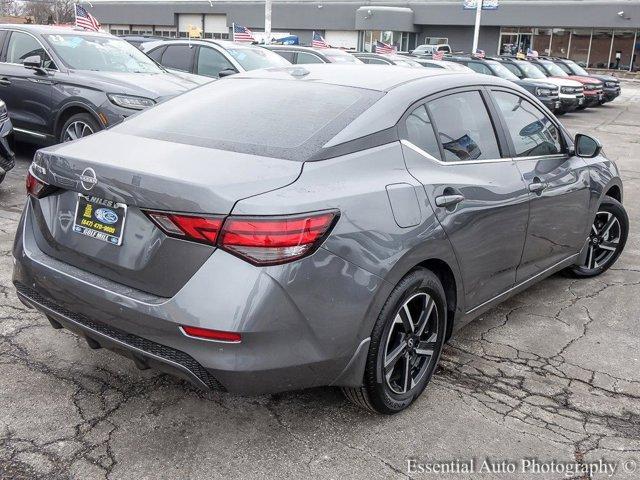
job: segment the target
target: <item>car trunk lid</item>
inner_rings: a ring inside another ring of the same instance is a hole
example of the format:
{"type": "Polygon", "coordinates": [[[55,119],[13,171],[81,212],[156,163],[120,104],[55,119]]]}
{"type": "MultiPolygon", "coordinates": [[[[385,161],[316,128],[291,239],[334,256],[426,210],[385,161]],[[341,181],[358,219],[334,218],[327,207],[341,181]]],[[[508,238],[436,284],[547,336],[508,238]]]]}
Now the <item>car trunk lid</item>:
{"type": "Polygon", "coordinates": [[[203,216],[228,214],[238,200],[279,188],[294,182],[300,173],[303,163],[125,135],[106,131],[78,141],[49,148],[37,153],[32,169],[35,176],[59,189],[46,197],[31,200],[35,219],[34,235],[41,250],[52,257],[86,271],[134,288],[163,297],[173,296],[214,251],[215,247],[165,236],[143,212],[150,210],[170,211],[203,216]],[[74,232],[79,194],[127,206],[121,245],[116,245],[74,232]]]}

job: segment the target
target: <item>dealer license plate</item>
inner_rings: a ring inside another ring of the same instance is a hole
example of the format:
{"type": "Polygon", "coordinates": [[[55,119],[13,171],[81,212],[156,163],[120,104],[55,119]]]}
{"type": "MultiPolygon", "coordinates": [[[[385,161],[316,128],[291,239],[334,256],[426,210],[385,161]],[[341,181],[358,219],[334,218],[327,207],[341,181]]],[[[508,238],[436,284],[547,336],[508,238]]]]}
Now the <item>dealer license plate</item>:
{"type": "Polygon", "coordinates": [[[76,209],[73,232],[90,237],[118,246],[122,245],[122,237],[127,210],[126,204],[117,203],[91,196],[79,194],[76,209]]]}

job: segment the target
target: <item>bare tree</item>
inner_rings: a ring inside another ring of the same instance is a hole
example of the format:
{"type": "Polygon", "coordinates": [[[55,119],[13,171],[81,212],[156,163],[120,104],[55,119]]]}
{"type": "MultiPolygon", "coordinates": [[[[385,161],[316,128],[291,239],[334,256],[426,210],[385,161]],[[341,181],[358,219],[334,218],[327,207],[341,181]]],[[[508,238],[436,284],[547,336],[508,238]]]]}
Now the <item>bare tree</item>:
{"type": "MultiPolygon", "coordinates": [[[[74,0],[28,0],[23,2],[22,9],[22,15],[30,16],[34,18],[34,23],[41,24],[66,23],[72,23],[74,20],[74,0]]],[[[10,1],[17,1],[15,0],[7,0],[10,1]]]]}
{"type": "Polygon", "coordinates": [[[22,14],[22,9],[23,7],[22,2],[15,0],[0,0],[0,15],[5,16],[17,16],[22,14]]]}

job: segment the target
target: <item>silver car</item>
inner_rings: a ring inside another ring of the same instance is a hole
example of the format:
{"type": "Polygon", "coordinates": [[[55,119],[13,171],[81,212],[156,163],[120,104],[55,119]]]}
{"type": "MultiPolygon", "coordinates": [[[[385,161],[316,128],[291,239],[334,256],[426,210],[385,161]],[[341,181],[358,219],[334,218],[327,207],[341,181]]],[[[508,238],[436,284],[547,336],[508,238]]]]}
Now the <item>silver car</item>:
{"type": "Polygon", "coordinates": [[[616,261],[627,239],[628,219],[622,204],[622,185],[616,165],[602,155],[600,143],[585,135],[573,138],[535,98],[511,82],[494,77],[432,69],[410,69],[371,65],[310,65],[250,72],[224,78],[128,119],[123,124],[78,141],[37,151],[29,172],[27,201],[15,242],[14,284],[22,302],[46,314],[54,328],[69,328],[85,338],[91,348],[107,347],[131,357],[139,368],[156,367],[183,377],[203,388],[255,394],[329,385],[343,387],[348,398],[367,409],[389,414],[405,409],[421,394],[433,374],[444,343],[454,330],[503,300],[558,271],[585,278],[601,274],[616,261]]]}

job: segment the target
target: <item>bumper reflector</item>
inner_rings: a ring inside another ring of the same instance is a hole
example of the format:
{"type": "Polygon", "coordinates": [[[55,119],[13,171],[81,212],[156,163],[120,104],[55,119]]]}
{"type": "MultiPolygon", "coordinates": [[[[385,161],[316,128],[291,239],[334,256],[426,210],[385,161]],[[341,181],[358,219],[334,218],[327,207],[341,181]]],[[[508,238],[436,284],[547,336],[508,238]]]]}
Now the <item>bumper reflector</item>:
{"type": "Polygon", "coordinates": [[[189,326],[180,326],[180,329],[184,335],[195,338],[230,343],[240,343],[241,339],[241,334],[234,332],[229,332],[189,326]]]}

